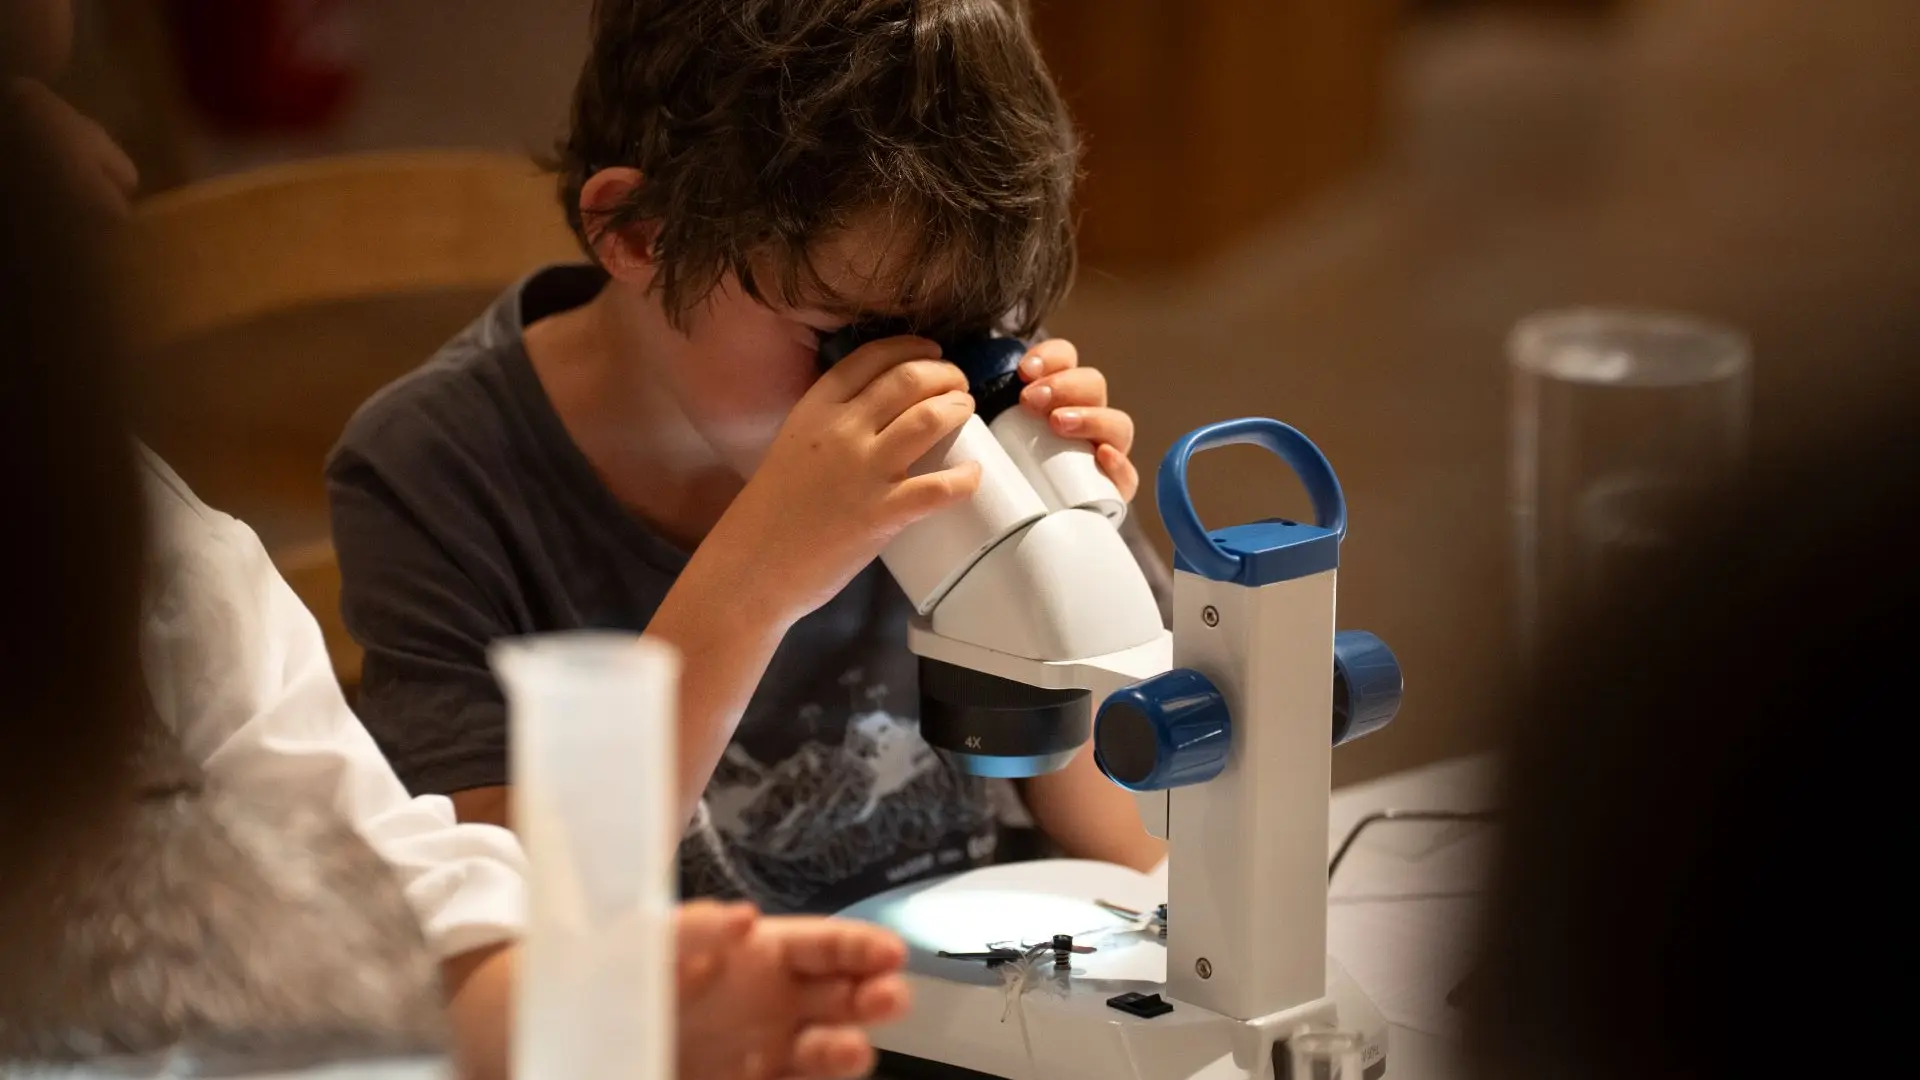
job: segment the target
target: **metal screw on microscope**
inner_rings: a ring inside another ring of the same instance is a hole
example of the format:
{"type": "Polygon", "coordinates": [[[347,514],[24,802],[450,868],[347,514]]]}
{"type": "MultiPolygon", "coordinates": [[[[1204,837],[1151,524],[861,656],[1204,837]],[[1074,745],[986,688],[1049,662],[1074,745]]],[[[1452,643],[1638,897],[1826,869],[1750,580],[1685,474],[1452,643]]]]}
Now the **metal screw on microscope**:
{"type": "Polygon", "coordinates": [[[1200,978],[1205,979],[1210,979],[1213,972],[1212,966],[1209,960],[1203,957],[1196,961],[1195,969],[1200,978]]]}
{"type": "Polygon", "coordinates": [[[1218,609],[1211,604],[1203,608],[1202,617],[1203,623],[1208,627],[1217,627],[1220,621],[1220,615],[1218,609]]]}

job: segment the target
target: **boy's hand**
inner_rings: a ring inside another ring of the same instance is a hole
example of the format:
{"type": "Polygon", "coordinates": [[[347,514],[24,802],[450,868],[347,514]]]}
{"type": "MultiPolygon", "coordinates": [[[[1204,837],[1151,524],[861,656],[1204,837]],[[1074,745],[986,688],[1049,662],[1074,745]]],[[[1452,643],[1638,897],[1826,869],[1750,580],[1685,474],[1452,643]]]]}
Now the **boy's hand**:
{"type": "Polygon", "coordinates": [[[755,473],[712,530],[696,555],[710,574],[718,571],[740,603],[761,606],[776,620],[791,621],[821,606],[878,556],[885,544],[910,524],[975,492],[980,480],[979,466],[972,463],[913,476],[910,471],[938,442],[961,427],[975,410],[961,371],[939,360],[939,346],[922,338],[898,337],[861,346],[822,376],[793,409],[755,473]]]}
{"type": "Polygon", "coordinates": [[[1134,423],[1127,413],[1107,406],[1107,381],[1097,369],[1079,366],[1075,347],[1067,340],[1053,339],[1038,343],[1020,363],[1020,374],[1029,384],[1022,393],[1022,406],[1049,420],[1050,429],[1061,436],[1094,443],[1097,463],[1129,502],[1137,493],[1140,476],[1128,457],[1134,438],[1134,423]]]}
{"type": "Polygon", "coordinates": [[[905,960],[905,948],[896,937],[874,926],[833,919],[792,917],[756,918],[750,907],[696,902],[681,907],[677,927],[679,945],[678,1080],[765,1080],[858,1077],[872,1070],[874,1053],[862,1026],[896,1019],[907,1009],[907,990],[898,973],[905,960]]]}
{"type": "Polygon", "coordinates": [[[675,911],[676,979],[676,999],[682,1003],[706,996],[717,982],[730,954],[746,940],[758,921],[758,912],[752,905],[743,903],[722,904],[706,900],[682,902],[675,911]]]}

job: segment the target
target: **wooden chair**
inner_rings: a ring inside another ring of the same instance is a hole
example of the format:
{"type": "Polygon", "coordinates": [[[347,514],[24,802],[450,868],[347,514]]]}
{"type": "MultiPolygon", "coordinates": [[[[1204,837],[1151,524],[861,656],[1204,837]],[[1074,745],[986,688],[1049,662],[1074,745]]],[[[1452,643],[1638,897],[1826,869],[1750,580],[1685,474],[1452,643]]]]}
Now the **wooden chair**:
{"type": "Polygon", "coordinates": [[[340,623],[338,571],[329,537],[322,471],[324,457],[355,408],[380,387],[423,361],[512,281],[539,265],[581,257],[556,203],[553,184],[526,161],[473,151],[365,155],[283,164],[177,188],[141,203],[118,256],[135,364],[135,405],[140,434],[209,504],[244,520],[260,534],[276,564],[319,619],[343,686],[357,686],[361,656],[340,623]]]}

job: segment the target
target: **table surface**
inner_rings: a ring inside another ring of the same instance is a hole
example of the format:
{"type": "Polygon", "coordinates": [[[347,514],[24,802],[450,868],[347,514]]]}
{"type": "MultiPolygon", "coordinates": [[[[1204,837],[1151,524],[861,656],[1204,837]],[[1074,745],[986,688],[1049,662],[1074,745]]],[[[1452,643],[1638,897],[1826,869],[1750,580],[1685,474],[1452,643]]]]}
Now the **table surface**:
{"type": "MultiPolygon", "coordinates": [[[[1445,1000],[1470,970],[1480,894],[1493,850],[1493,826],[1483,823],[1390,821],[1371,825],[1351,846],[1329,890],[1328,951],[1382,1011],[1391,1028],[1387,1080],[1450,1080],[1467,1075],[1459,1051],[1462,1018],[1445,1000]]],[[[1433,811],[1481,811],[1493,808],[1494,763],[1490,758],[1470,757],[1446,761],[1336,790],[1329,805],[1330,854],[1362,818],[1382,810],[1433,811]]],[[[883,1070],[882,1080],[925,1074],[920,1066],[883,1070]]],[[[1165,863],[1152,876],[1165,875],[1165,863]]]]}
{"type": "MultiPolygon", "coordinates": [[[[1391,1025],[1390,1080],[1448,1080],[1465,1075],[1458,1056],[1458,1017],[1445,1003],[1446,994],[1466,975],[1478,897],[1492,851],[1493,831],[1488,825],[1388,821],[1369,828],[1351,848],[1330,888],[1329,951],[1379,1006],[1391,1025]]],[[[1490,808],[1495,769],[1489,757],[1454,759],[1335,791],[1330,804],[1330,853],[1362,817],[1381,810],[1478,810],[1490,808]]],[[[428,1062],[371,1063],[280,1075],[301,1080],[440,1080],[442,1065],[428,1062]]],[[[110,1066],[92,1070],[0,1071],[5,1080],[59,1077],[64,1080],[193,1075],[164,1068],[120,1070],[110,1066]]]]}

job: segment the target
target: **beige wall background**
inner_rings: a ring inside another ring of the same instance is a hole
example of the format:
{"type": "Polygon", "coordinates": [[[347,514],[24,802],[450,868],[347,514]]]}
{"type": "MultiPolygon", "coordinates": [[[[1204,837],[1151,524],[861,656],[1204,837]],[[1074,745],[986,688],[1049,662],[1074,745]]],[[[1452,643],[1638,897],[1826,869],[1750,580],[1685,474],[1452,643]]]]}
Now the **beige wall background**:
{"type": "MultiPolygon", "coordinates": [[[[1353,504],[1341,589],[1342,624],[1376,630],[1398,649],[1408,676],[1408,704],[1392,729],[1335,755],[1342,782],[1484,746],[1496,736],[1506,694],[1512,628],[1504,484],[1505,330],[1529,310],[1579,303],[1648,305],[1697,311],[1741,324],[1757,343],[1757,433],[1774,444],[1844,424],[1848,407],[1905,380],[1920,331],[1920,23],[1907,0],[1642,0],[1610,18],[1544,16],[1523,5],[1446,5],[1443,14],[1395,13],[1367,106],[1350,122],[1370,125],[1364,153],[1325,155],[1312,110],[1350,108],[1355,95],[1321,100],[1339,80],[1253,107],[1214,86],[1198,93],[1190,66],[1143,57],[1135,70],[1107,72],[1139,100],[1214,104],[1239,118],[1198,143],[1167,142],[1182,167],[1156,178],[1162,201],[1234,191],[1242,209],[1164,261],[1124,215],[1146,213],[1113,191],[1130,178],[1126,135],[1106,120],[1089,163],[1115,210],[1088,217],[1088,271],[1055,329],[1075,339],[1139,419],[1143,472],[1177,434],[1211,419],[1258,413],[1287,419],[1323,444],[1353,504]],[[1279,175],[1293,138],[1330,163],[1313,183],[1279,175]],[[1261,209],[1264,176],[1273,175],[1274,205],[1261,209]]],[[[232,144],[190,136],[179,168],[203,176],[270,160],[380,147],[471,146],[538,152],[557,134],[584,39],[587,0],[412,0],[364,5],[368,79],[363,99],[339,128],[311,141],[232,144]]],[[[1195,484],[1204,517],[1221,524],[1301,507],[1276,464],[1230,450],[1203,458],[1195,484]]],[[[1311,57],[1327,27],[1307,21],[1242,36],[1233,64],[1258,72],[1261,57],[1311,57]]],[[[1049,39],[1079,41],[1056,13],[1049,39]]],[[[1169,244],[1179,231],[1146,229],[1169,244]]]]}

